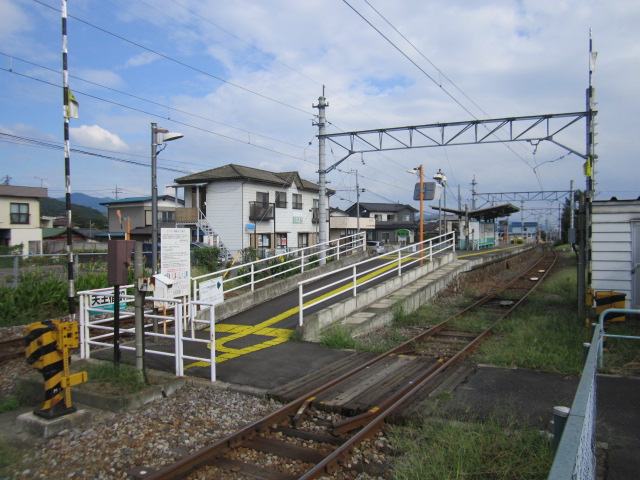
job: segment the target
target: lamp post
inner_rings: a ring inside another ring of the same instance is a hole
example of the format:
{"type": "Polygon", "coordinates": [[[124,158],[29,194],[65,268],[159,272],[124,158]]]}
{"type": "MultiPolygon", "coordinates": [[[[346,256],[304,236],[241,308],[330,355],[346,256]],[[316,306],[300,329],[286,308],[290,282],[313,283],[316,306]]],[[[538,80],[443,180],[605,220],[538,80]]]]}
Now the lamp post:
{"type": "Polygon", "coordinates": [[[165,142],[174,140],[184,137],[179,133],[171,133],[167,130],[160,127],[155,122],[151,122],[151,170],[152,214],[152,273],[154,276],[157,272],[158,254],[158,226],[157,183],[156,177],[157,165],[157,156],[166,146],[158,150],[158,145],[162,145],[165,142]],[[160,139],[158,134],[163,134],[160,139]]]}
{"type": "MultiPolygon", "coordinates": [[[[440,168],[437,173],[432,177],[443,187],[444,193],[443,191],[444,203],[444,207],[446,210],[446,177],[440,168]]],[[[441,220],[442,216],[442,212],[439,208],[439,234],[442,234],[442,222],[441,220]]],[[[446,222],[446,212],[445,215],[445,234],[447,229],[446,222]]],[[[440,208],[440,199],[439,201],[439,206],[440,208]]]]}
{"type": "Polygon", "coordinates": [[[420,207],[419,228],[420,250],[420,262],[422,265],[423,261],[422,256],[423,256],[422,251],[423,246],[422,243],[424,240],[423,210],[424,198],[424,180],[423,167],[421,164],[420,166],[410,170],[407,170],[408,173],[417,174],[419,175],[419,197],[420,207]]]}

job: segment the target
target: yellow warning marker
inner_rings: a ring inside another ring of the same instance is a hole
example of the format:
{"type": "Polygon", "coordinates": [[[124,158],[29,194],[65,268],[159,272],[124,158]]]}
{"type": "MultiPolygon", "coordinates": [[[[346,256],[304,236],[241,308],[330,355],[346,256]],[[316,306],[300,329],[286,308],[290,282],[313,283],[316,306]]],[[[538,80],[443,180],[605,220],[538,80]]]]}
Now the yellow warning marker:
{"type": "Polygon", "coordinates": [[[78,322],[67,322],[56,319],[49,321],[33,323],[27,326],[25,331],[26,343],[26,361],[43,374],[45,385],[45,401],[42,407],[34,409],[34,414],[49,419],[75,412],[76,408],[72,405],[70,387],[87,381],[87,372],[81,372],[71,375],[69,365],[70,350],[79,346],[78,322]]]}

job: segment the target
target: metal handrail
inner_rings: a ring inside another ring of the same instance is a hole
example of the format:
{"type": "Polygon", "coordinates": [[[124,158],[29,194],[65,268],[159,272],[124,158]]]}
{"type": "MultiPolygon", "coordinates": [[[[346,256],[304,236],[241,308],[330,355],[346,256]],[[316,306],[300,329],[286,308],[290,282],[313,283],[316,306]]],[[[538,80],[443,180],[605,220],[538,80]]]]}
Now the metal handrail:
{"type": "Polygon", "coordinates": [[[422,263],[426,260],[430,261],[434,255],[450,249],[455,252],[455,235],[453,231],[415,244],[406,246],[382,255],[384,257],[393,257],[381,265],[377,262],[373,264],[377,257],[370,258],[359,263],[316,276],[311,279],[304,280],[298,283],[299,325],[303,326],[304,310],[329,300],[347,291],[351,291],[353,296],[357,295],[358,288],[374,280],[373,272],[382,271],[387,273],[395,269],[399,277],[407,267],[416,263],[422,263]],[[305,292],[304,287],[310,284],[328,276],[350,271],[350,275],[318,288],[314,288],[305,292]],[[330,294],[317,299],[305,302],[305,298],[339,285],[343,285],[330,294]],[[371,263],[372,267],[358,272],[357,268],[371,263]],[[415,253],[417,258],[412,257],[415,253]]]}
{"type": "Polygon", "coordinates": [[[198,296],[198,285],[201,281],[217,277],[222,278],[224,294],[248,287],[254,292],[257,283],[281,277],[283,273],[300,268],[301,272],[320,264],[319,252],[323,246],[329,257],[334,256],[338,259],[344,254],[365,250],[365,232],[360,233],[310,246],[288,251],[278,256],[269,257],[192,278],[192,299],[196,300],[198,296]],[[279,271],[273,273],[267,272],[274,268],[273,261],[276,257],[281,259],[277,266],[279,271]],[[240,281],[237,286],[229,286],[234,282],[240,281]]]}

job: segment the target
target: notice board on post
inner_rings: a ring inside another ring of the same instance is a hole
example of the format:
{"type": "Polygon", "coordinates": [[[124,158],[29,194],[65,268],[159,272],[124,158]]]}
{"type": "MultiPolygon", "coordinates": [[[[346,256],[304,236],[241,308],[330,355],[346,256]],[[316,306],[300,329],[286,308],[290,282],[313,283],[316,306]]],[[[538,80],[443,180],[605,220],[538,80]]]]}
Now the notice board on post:
{"type": "Polygon", "coordinates": [[[190,272],[191,268],[190,259],[190,230],[185,228],[161,228],[161,268],[160,273],[170,279],[174,282],[171,289],[173,298],[188,296],[190,292],[190,272]]]}

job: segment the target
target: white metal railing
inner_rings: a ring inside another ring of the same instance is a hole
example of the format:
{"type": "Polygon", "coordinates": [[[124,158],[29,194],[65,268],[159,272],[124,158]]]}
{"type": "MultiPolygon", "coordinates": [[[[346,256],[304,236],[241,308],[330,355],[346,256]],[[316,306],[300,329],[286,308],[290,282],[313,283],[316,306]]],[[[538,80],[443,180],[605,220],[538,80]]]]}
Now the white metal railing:
{"type": "Polygon", "coordinates": [[[325,254],[327,259],[339,259],[343,256],[352,254],[365,249],[365,232],[311,246],[288,251],[279,255],[232,267],[192,278],[191,299],[197,302],[200,298],[198,286],[200,282],[216,277],[222,278],[224,293],[245,289],[255,290],[258,283],[271,279],[280,278],[292,273],[303,272],[320,264],[320,250],[324,247],[325,254]]]}
{"type": "MultiPolygon", "coordinates": [[[[195,319],[196,305],[211,306],[209,302],[189,302],[187,310],[189,318],[187,322],[183,322],[184,303],[180,300],[151,297],[144,297],[145,304],[150,308],[143,308],[143,330],[145,338],[152,340],[145,342],[145,354],[175,358],[175,376],[184,376],[186,361],[202,362],[211,367],[211,381],[216,381],[215,354],[215,332],[214,309],[209,307],[209,318],[205,320],[195,319]],[[199,356],[186,353],[184,346],[189,343],[205,345],[208,350],[207,356],[199,356]],[[162,302],[166,307],[159,311],[153,308],[154,302],[162,302]],[[202,332],[208,332],[208,336],[202,339],[202,332]],[[197,328],[197,324],[204,324],[204,328],[197,328]],[[160,323],[163,327],[161,333],[158,328],[160,323]]],[[[114,348],[114,316],[104,309],[104,302],[99,299],[113,297],[113,288],[78,292],[80,306],[79,318],[80,334],[80,354],[83,359],[89,359],[93,348],[114,348]],[[91,313],[103,315],[92,318],[91,313]]],[[[120,326],[120,335],[135,335],[134,312],[131,308],[135,296],[121,293],[121,300],[124,304],[119,316],[119,324],[131,322],[131,326],[120,326]]],[[[135,351],[135,346],[120,344],[120,349],[126,351],[135,351]]],[[[131,290],[133,285],[121,286],[121,292],[131,290]]]]}
{"type": "Polygon", "coordinates": [[[353,298],[357,295],[358,289],[375,280],[379,273],[387,274],[396,270],[398,276],[402,275],[403,270],[412,265],[429,261],[436,255],[447,250],[455,251],[455,235],[453,231],[415,244],[409,245],[381,255],[382,258],[390,260],[381,265],[377,257],[370,258],[359,263],[317,276],[311,279],[298,282],[299,325],[303,326],[304,310],[325,302],[346,292],[351,291],[353,298]],[[314,287],[312,283],[329,276],[337,275],[341,278],[320,287],[314,287]],[[311,300],[312,296],[319,297],[311,300]],[[342,271],[343,275],[339,275],[342,271]]]}

